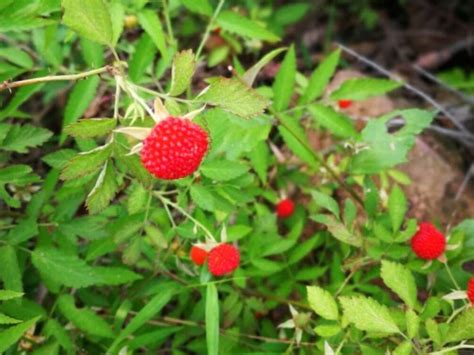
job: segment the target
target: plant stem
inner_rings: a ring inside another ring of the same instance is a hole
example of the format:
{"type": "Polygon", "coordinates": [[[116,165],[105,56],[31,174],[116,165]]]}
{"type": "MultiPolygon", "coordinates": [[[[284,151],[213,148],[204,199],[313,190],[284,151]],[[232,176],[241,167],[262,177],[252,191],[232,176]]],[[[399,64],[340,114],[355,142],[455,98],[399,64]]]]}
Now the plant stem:
{"type": "Polygon", "coordinates": [[[205,44],[206,43],[210,33],[212,27],[225,2],[225,0],[220,0],[212,17],[209,22],[204,35],[198,48],[196,54],[196,59],[199,60],[199,57],[205,44]]]}
{"type": "Polygon", "coordinates": [[[88,71],[82,73],[66,75],[55,75],[35,78],[11,82],[6,81],[0,84],[0,91],[36,84],[55,81],[73,81],[85,78],[90,76],[99,75],[107,72],[113,74],[115,70],[115,67],[111,65],[106,65],[106,66],[96,69],[88,71]]]}
{"type": "Polygon", "coordinates": [[[168,0],[163,0],[162,3],[163,3],[163,7],[165,19],[166,27],[167,27],[167,31],[170,37],[170,41],[172,46],[174,47],[176,46],[176,42],[174,36],[171,24],[169,13],[168,0]]]}

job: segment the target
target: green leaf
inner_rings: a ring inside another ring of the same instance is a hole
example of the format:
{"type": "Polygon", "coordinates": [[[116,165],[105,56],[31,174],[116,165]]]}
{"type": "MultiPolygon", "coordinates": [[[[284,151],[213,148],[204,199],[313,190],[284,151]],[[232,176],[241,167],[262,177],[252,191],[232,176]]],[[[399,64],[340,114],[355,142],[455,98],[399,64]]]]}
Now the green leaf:
{"type": "Polygon", "coordinates": [[[22,337],[24,333],[32,327],[41,317],[36,317],[15,326],[9,328],[0,332],[0,354],[6,351],[22,337]]]}
{"type": "Polygon", "coordinates": [[[332,295],[327,291],[319,287],[315,286],[307,286],[307,296],[308,302],[311,307],[315,313],[324,318],[330,320],[337,320],[339,317],[338,307],[336,302],[332,295]]]}
{"type": "Polygon", "coordinates": [[[314,200],[319,206],[328,210],[333,213],[336,218],[339,219],[339,214],[340,214],[338,202],[332,198],[332,197],[328,195],[315,190],[311,190],[311,194],[314,200]]]}
{"type": "Polygon", "coordinates": [[[62,6],[64,10],[63,22],[69,27],[87,39],[106,45],[112,46],[113,41],[112,26],[110,16],[106,6],[102,0],[83,0],[79,1],[75,0],[62,0],[62,6]]]}
{"type": "Polygon", "coordinates": [[[150,320],[166,306],[170,301],[175,291],[174,287],[166,286],[168,287],[162,287],[156,295],[149,301],[146,304],[135,316],[128,324],[120,333],[112,345],[109,349],[108,353],[114,353],[110,350],[114,349],[119,345],[122,340],[126,339],[129,335],[134,333],[141,327],[150,320]]]}
{"type": "MultiPolygon", "coordinates": [[[[438,346],[442,345],[441,344],[441,334],[438,323],[433,319],[429,319],[425,321],[425,325],[426,333],[427,331],[429,338],[438,346]]],[[[461,339],[464,340],[466,339],[461,339]]]]}
{"type": "Polygon", "coordinates": [[[360,330],[365,331],[379,333],[385,333],[387,336],[391,334],[400,332],[399,328],[392,318],[388,308],[374,300],[374,299],[362,296],[350,297],[344,297],[338,297],[341,303],[344,311],[344,316],[360,330]]]}
{"type": "Polygon", "coordinates": [[[393,232],[398,232],[404,220],[408,207],[406,198],[403,192],[400,187],[396,185],[393,187],[388,200],[388,210],[392,225],[393,232]]]}
{"type": "Polygon", "coordinates": [[[407,155],[415,143],[416,135],[429,126],[434,117],[433,113],[427,111],[416,109],[409,109],[407,110],[395,111],[383,116],[376,120],[370,120],[361,133],[360,139],[360,143],[364,148],[353,156],[349,168],[353,174],[374,174],[390,168],[407,160],[407,155]],[[406,124],[399,131],[392,134],[388,134],[386,123],[396,116],[402,116],[406,124]]]}
{"type": "Polygon", "coordinates": [[[109,157],[112,151],[110,143],[106,145],[102,146],[88,152],[81,153],[70,160],[64,168],[61,174],[61,178],[64,180],[69,180],[84,176],[97,171],[104,163],[109,157]]]}
{"type": "Polygon", "coordinates": [[[412,344],[411,342],[407,340],[399,344],[394,350],[392,354],[395,355],[408,355],[412,354],[412,344]]]}
{"type": "Polygon", "coordinates": [[[2,267],[0,269],[0,278],[3,282],[3,285],[6,289],[21,292],[23,291],[22,276],[19,265],[15,249],[11,245],[7,245],[0,248],[0,259],[2,263],[2,267]]]}
{"type": "Polygon", "coordinates": [[[90,138],[104,136],[111,132],[116,126],[117,121],[112,118],[91,118],[87,119],[82,119],[65,127],[65,133],[73,136],[79,138],[90,138]]]}
{"type": "Polygon", "coordinates": [[[136,83],[140,83],[142,81],[145,74],[147,70],[152,64],[155,58],[157,50],[155,45],[151,38],[147,33],[143,33],[139,40],[137,42],[135,46],[135,50],[133,53],[129,63],[129,69],[128,73],[131,80],[136,83]]]}
{"type": "Polygon", "coordinates": [[[263,140],[256,145],[256,147],[249,153],[249,157],[253,168],[262,182],[262,183],[266,184],[268,175],[267,173],[270,163],[270,152],[267,144],[263,140]]]}
{"type": "Polygon", "coordinates": [[[114,334],[109,324],[94,312],[86,308],[77,308],[75,305],[74,299],[72,295],[67,294],[65,295],[61,295],[58,299],[58,307],[62,314],[78,328],[88,334],[99,337],[106,338],[113,338],[114,334]]]}
{"type": "Polygon", "coordinates": [[[188,87],[190,86],[192,78],[196,68],[196,62],[195,57],[192,50],[186,50],[180,52],[176,54],[173,61],[172,70],[172,76],[170,93],[169,94],[173,96],[177,96],[185,92],[188,87]]]}
{"type": "Polygon", "coordinates": [[[181,2],[188,10],[198,14],[209,16],[211,16],[213,11],[211,6],[208,1],[209,0],[181,0],[181,2]]]}
{"type": "Polygon", "coordinates": [[[401,264],[384,260],[382,259],[381,276],[385,284],[403,300],[412,309],[416,306],[417,290],[415,280],[410,270],[401,264]]]}
{"type": "Polygon", "coordinates": [[[340,87],[331,94],[330,98],[333,100],[345,99],[352,100],[363,100],[369,97],[382,95],[401,86],[402,83],[390,80],[371,78],[352,78],[354,79],[349,79],[343,82],[340,87]]]}
{"type": "Polygon", "coordinates": [[[3,141],[0,144],[0,149],[10,151],[14,151],[20,153],[26,153],[29,148],[37,147],[47,141],[53,134],[52,132],[46,129],[39,127],[34,126],[30,124],[26,124],[22,125],[12,125],[3,141]]]}
{"type": "Polygon", "coordinates": [[[217,289],[214,283],[210,283],[207,285],[205,319],[206,327],[207,351],[209,355],[219,355],[219,302],[217,289]]]}
{"type": "Polygon", "coordinates": [[[41,159],[48,164],[50,166],[56,169],[63,169],[66,164],[74,157],[78,154],[77,153],[76,151],[72,149],[62,149],[55,152],[48,154],[41,159]]]}
{"type": "Polygon", "coordinates": [[[83,58],[86,63],[89,67],[96,68],[103,66],[105,61],[104,56],[104,47],[97,43],[89,40],[83,37],[84,38],[80,38],[81,52],[83,58]]]}
{"type": "Polygon", "coordinates": [[[420,318],[412,309],[408,309],[405,314],[406,322],[407,334],[410,339],[416,338],[418,335],[419,330],[420,318]]]}
{"type": "Polygon", "coordinates": [[[130,215],[143,211],[146,207],[147,202],[149,198],[149,193],[141,184],[137,183],[137,184],[133,185],[131,191],[128,196],[127,206],[127,210],[130,215]]]}
{"type": "Polygon", "coordinates": [[[124,25],[125,8],[123,4],[117,1],[113,1],[109,6],[109,11],[111,19],[112,31],[113,34],[112,39],[112,45],[115,47],[123,31],[124,25]]]}
{"type": "Polygon", "coordinates": [[[0,58],[3,58],[16,65],[23,67],[27,69],[31,69],[34,63],[30,56],[26,52],[19,48],[11,47],[6,48],[0,48],[0,58]]]}
{"type": "Polygon", "coordinates": [[[32,260],[33,264],[40,272],[42,276],[59,284],[69,287],[79,288],[102,284],[111,285],[116,285],[131,282],[141,278],[139,275],[127,269],[112,267],[92,267],[88,265],[81,259],[74,255],[67,255],[56,248],[37,248],[32,254],[32,260]]]}
{"type": "Polygon", "coordinates": [[[22,321],[8,316],[2,313],[0,313],[0,324],[14,324],[21,323],[22,321]]]}
{"type": "Polygon", "coordinates": [[[277,56],[277,55],[286,50],[286,48],[278,48],[268,53],[264,56],[255,64],[244,73],[242,77],[242,81],[250,87],[252,87],[253,84],[256,78],[256,77],[263,67],[267,65],[271,60],[277,56]]]}
{"type": "Polygon", "coordinates": [[[29,165],[13,165],[0,169],[0,185],[10,183],[10,184],[21,185],[30,181],[38,181],[39,179],[37,175],[31,174],[32,169],[29,165]]]}
{"type": "Polygon", "coordinates": [[[474,307],[469,307],[463,312],[450,324],[448,332],[446,336],[446,342],[458,342],[463,341],[474,338],[474,307]]]}
{"type": "Polygon", "coordinates": [[[209,191],[206,187],[199,185],[193,184],[190,189],[191,199],[201,208],[208,211],[214,211],[215,207],[215,202],[214,197],[211,191],[209,191]]]}
{"type": "Polygon", "coordinates": [[[222,29],[241,36],[250,38],[262,40],[270,42],[276,42],[280,40],[280,38],[257,23],[235,12],[231,11],[224,11],[219,14],[216,20],[218,24],[222,29]]]}
{"type": "MultiPolygon", "coordinates": [[[[100,80],[98,76],[92,76],[76,83],[68,98],[65,110],[63,122],[63,128],[74,122],[79,118],[82,117],[88,107],[96,95],[97,90],[100,80]]],[[[60,143],[62,144],[66,138],[65,134],[61,134],[60,139],[60,143]]]]}
{"type": "Polygon", "coordinates": [[[146,9],[138,13],[138,19],[140,24],[145,31],[151,38],[160,52],[163,58],[168,56],[168,50],[166,46],[165,37],[161,23],[159,18],[156,12],[150,9],[146,9]]]}
{"type": "Polygon", "coordinates": [[[316,99],[321,96],[329,82],[335,71],[339,62],[340,54],[340,49],[338,49],[333,52],[319,64],[319,66],[315,69],[310,78],[307,86],[300,100],[300,103],[308,103],[316,99]]]}
{"type": "Polygon", "coordinates": [[[0,301],[3,301],[18,298],[23,296],[25,294],[22,292],[20,292],[8,290],[0,290],[0,301]]]}
{"type": "Polygon", "coordinates": [[[229,79],[222,77],[208,79],[210,85],[198,96],[196,100],[212,105],[220,107],[242,117],[247,118],[263,113],[265,109],[268,105],[269,101],[261,96],[255,91],[247,86],[239,80],[234,78],[229,79]]]}
{"type": "Polygon", "coordinates": [[[327,129],[337,137],[345,138],[356,137],[358,133],[357,133],[351,120],[346,116],[342,114],[335,111],[330,107],[319,104],[315,104],[308,107],[309,111],[316,122],[327,129]]]}
{"type": "MultiPolygon", "coordinates": [[[[2,111],[0,111],[0,121],[1,121],[13,114],[17,109],[33,95],[44,87],[44,83],[39,84],[31,85],[19,88],[16,92],[13,97],[2,111]]],[[[34,77],[42,76],[47,74],[47,71],[40,71],[35,73],[34,77]]]]}
{"type": "Polygon", "coordinates": [[[273,86],[273,108],[278,112],[283,111],[288,108],[292,97],[294,88],[296,73],[296,58],[294,46],[293,44],[288,51],[285,57],[275,78],[273,86]]]}
{"type": "Polygon", "coordinates": [[[332,215],[323,215],[319,214],[321,215],[312,216],[311,219],[317,222],[325,225],[332,236],[341,241],[348,244],[358,247],[362,246],[362,241],[361,236],[357,234],[349,231],[345,225],[339,221],[332,215]]]}
{"type": "Polygon", "coordinates": [[[204,176],[216,181],[226,181],[234,179],[248,172],[248,166],[237,161],[219,160],[214,160],[209,162],[205,162],[200,168],[200,170],[204,176]]]}
{"type": "Polygon", "coordinates": [[[108,161],[105,164],[101,172],[98,177],[95,185],[87,197],[86,201],[86,205],[90,214],[96,214],[100,212],[108,206],[118,190],[118,186],[116,180],[115,173],[112,162],[108,161]]]}

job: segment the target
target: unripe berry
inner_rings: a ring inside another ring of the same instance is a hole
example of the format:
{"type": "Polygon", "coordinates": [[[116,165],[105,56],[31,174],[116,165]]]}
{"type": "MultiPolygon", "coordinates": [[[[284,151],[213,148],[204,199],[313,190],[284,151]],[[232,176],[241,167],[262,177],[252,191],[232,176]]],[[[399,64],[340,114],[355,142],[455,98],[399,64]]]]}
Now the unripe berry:
{"type": "Polygon", "coordinates": [[[418,230],[411,240],[411,247],[414,252],[419,258],[427,260],[431,260],[435,259],[439,257],[444,253],[446,246],[446,239],[444,235],[440,232],[430,223],[423,222],[418,225],[418,230]]]}

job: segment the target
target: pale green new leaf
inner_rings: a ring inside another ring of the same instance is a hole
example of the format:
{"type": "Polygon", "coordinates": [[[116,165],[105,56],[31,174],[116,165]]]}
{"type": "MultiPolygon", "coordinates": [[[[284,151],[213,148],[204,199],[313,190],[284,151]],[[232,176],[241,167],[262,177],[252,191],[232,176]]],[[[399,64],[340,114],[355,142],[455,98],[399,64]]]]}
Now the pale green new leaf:
{"type": "Polygon", "coordinates": [[[331,94],[330,98],[333,100],[345,99],[354,100],[362,100],[374,96],[380,96],[401,86],[402,83],[395,81],[385,79],[369,78],[352,78],[354,79],[349,79],[343,82],[340,87],[331,94]]]}
{"type": "Polygon", "coordinates": [[[58,297],[58,307],[62,314],[78,328],[88,334],[99,337],[108,338],[113,338],[114,334],[110,325],[103,319],[94,312],[86,308],[76,308],[73,296],[68,294],[58,297]]]}
{"type": "Polygon", "coordinates": [[[30,124],[18,125],[16,124],[11,126],[4,140],[0,144],[0,149],[10,151],[14,151],[20,153],[26,153],[29,148],[37,147],[47,141],[53,134],[52,132],[46,129],[39,127],[34,126],[30,124]]]}
{"type": "Polygon", "coordinates": [[[365,331],[379,333],[383,333],[387,335],[400,332],[399,328],[392,318],[389,310],[386,306],[382,305],[375,300],[364,296],[348,297],[338,297],[343,307],[344,316],[360,330],[365,331]]]}
{"type": "Polygon", "coordinates": [[[208,1],[209,0],[181,0],[181,2],[188,10],[198,14],[209,16],[211,16],[213,11],[212,7],[211,6],[208,1]]]}
{"type": "Polygon", "coordinates": [[[22,322],[22,321],[8,316],[2,313],[0,313],[0,324],[17,324],[22,322]]]}
{"type": "Polygon", "coordinates": [[[21,297],[25,294],[22,292],[20,292],[8,290],[0,290],[0,301],[3,301],[21,297]]]}
{"type": "Polygon", "coordinates": [[[82,119],[65,127],[65,133],[78,138],[88,138],[104,136],[111,132],[115,127],[117,123],[116,119],[110,118],[91,118],[87,119],[82,119]]]}
{"type": "Polygon", "coordinates": [[[273,86],[273,108],[278,112],[282,111],[288,108],[292,97],[294,88],[296,73],[296,58],[294,46],[293,44],[289,49],[285,57],[275,78],[273,86]]]}
{"type": "Polygon", "coordinates": [[[408,309],[405,314],[406,322],[407,334],[410,339],[416,338],[418,335],[419,330],[420,318],[412,309],[408,309]]]}
{"type": "Polygon", "coordinates": [[[312,74],[310,78],[307,86],[300,100],[300,103],[308,103],[316,99],[321,96],[334,73],[336,69],[339,62],[340,53],[340,49],[337,49],[321,62],[312,74]]]}
{"type": "Polygon", "coordinates": [[[346,116],[342,114],[337,112],[329,106],[325,106],[320,104],[315,104],[308,107],[311,114],[315,121],[335,135],[335,136],[343,138],[347,138],[356,137],[358,133],[357,132],[351,120],[346,116]]]}
{"type": "Polygon", "coordinates": [[[24,333],[32,327],[40,318],[39,316],[14,326],[6,329],[0,332],[0,354],[6,351],[22,337],[24,333]]]}
{"type": "Polygon", "coordinates": [[[331,320],[337,320],[339,317],[338,307],[336,302],[333,296],[327,291],[319,287],[315,286],[307,286],[307,296],[308,302],[312,309],[320,316],[326,319],[331,320]]]}
{"type": "Polygon", "coordinates": [[[450,324],[448,332],[446,336],[446,342],[457,342],[466,340],[474,338],[474,307],[469,307],[463,312],[450,324]]]}
{"type": "Polygon", "coordinates": [[[205,317],[206,327],[207,351],[209,355],[219,355],[219,302],[217,289],[214,283],[210,283],[207,285],[205,317]]]}
{"type": "Polygon", "coordinates": [[[381,276],[385,284],[403,300],[412,309],[416,306],[417,290],[415,280],[410,270],[401,264],[384,260],[382,260],[381,272],[381,276]]]}
{"type": "Polygon", "coordinates": [[[93,41],[106,45],[112,45],[113,41],[112,25],[109,13],[107,7],[102,0],[83,0],[79,1],[75,0],[62,0],[62,6],[64,10],[63,22],[69,27],[83,36],[93,41]]]}
{"type": "Polygon", "coordinates": [[[69,180],[80,177],[84,176],[97,171],[104,163],[108,158],[112,151],[111,144],[107,144],[91,151],[79,154],[69,161],[63,170],[60,177],[64,180],[69,180]]]}
{"type": "Polygon", "coordinates": [[[255,91],[247,86],[239,80],[234,78],[230,79],[222,77],[209,79],[210,85],[198,96],[196,100],[215,106],[218,106],[235,114],[242,117],[247,118],[263,113],[265,109],[269,104],[268,99],[262,97],[255,91]]]}
{"type": "Polygon", "coordinates": [[[221,28],[226,31],[245,37],[262,40],[270,42],[276,42],[280,40],[278,36],[268,30],[257,23],[235,12],[231,11],[224,11],[219,14],[216,21],[221,28]]]}
{"type": "Polygon", "coordinates": [[[112,162],[111,161],[107,161],[98,177],[95,185],[87,197],[86,201],[86,205],[90,214],[96,214],[100,212],[109,205],[110,202],[114,197],[117,191],[118,187],[116,180],[115,173],[112,162]]]}
{"type": "Polygon", "coordinates": [[[200,168],[200,170],[204,176],[216,181],[226,181],[231,180],[240,176],[244,174],[248,171],[248,166],[237,161],[219,160],[214,160],[209,162],[205,162],[200,168]]]}
{"type": "Polygon", "coordinates": [[[172,70],[171,88],[169,94],[173,96],[177,96],[182,94],[189,87],[191,83],[192,77],[196,68],[196,62],[195,57],[192,50],[186,50],[180,52],[176,54],[173,61],[172,70]]]}
{"type": "Polygon", "coordinates": [[[271,60],[277,56],[277,55],[286,50],[286,48],[278,48],[268,53],[264,56],[255,64],[244,73],[242,77],[242,81],[250,87],[252,87],[256,77],[263,67],[267,65],[271,60]]]}
{"type": "Polygon", "coordinates": [[[163,58],[168,56],[168,50],[166,46],[165,35],[159,18],[156,12],[150,9],[146,9],[141,11],[138,15],[139,22],[142,27],[145,31],[151,38],[160,52],[163,58]]]}
{"type": "Polygon", "coordinates": [[[401,189],[398,185],[393,187],[388,200],[388,210],[392,225],[393,232],[398,232],[403,222],[408,208],[406,199],[405,195],[401,189]]]}

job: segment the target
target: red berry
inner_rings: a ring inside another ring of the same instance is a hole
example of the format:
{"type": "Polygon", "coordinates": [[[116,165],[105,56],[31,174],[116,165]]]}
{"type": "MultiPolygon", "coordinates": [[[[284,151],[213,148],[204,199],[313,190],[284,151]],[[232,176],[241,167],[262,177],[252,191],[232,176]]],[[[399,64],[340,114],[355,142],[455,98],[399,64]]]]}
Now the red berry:
{"type": "Polygon", "coordinates": [[[444,235],[440,232],[430,223],[423,222],[418,225],[418,230],[411,240],[411,247],[415,254],[420,258],[428,260],[436,259],[444,253],[446,246],[446,239],[444,235]]]}
{"type": "Polygon", "coordinates": [[[468,298],[473,306],[474,304],[474,277],[470,277],[472,278],[468,281],[467,294],[468,298]]]}
{"type": "Polygon", "coordinates": [[[199,265],[203,265],[207,259],[208,253],[207,251],[197,246],[193,245],[190,251],[190,257],[194,264],[199,265]]]}
{"type": "Polygon", "coordinates": [[[289,199],[283,199],[277,204],[276,209],[277,216],[281,218],[286,218],[292,215],[294,211],[295,207],[295,205],[293,201],[289,199]]]}
{"type": "Polygon", "coordinates": [[[208,135],[206,131],[198,125],[186,119],[172,117],[168,117],[156,125],[148,136],[143,142],[143,147],[141,151],[141,160],[145,168],[151,173],[159,179],[170,180],[179,179],[188,176],[195,172],[201,163],[208,149],[209,141],[208,135]]]}
{"type": "Polygon", "coordinates": [[[345,100],[343,99],[338,101],[338,105],[340,109],[345,109],[351,106],[353,101],[351,100],[345,100]]]}
{"type": "Polygon", "coordinates": [[[240,255],[239,251],[236,247],[231,244],[220,244],[211,250],[208,256],[208,266],[210,273],[216,276],[221,276],[225,274],[233,272],[239,265],[240,261],[240,255]]]}

